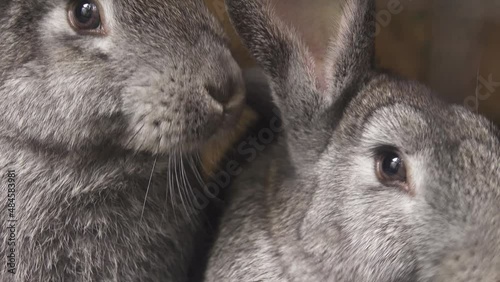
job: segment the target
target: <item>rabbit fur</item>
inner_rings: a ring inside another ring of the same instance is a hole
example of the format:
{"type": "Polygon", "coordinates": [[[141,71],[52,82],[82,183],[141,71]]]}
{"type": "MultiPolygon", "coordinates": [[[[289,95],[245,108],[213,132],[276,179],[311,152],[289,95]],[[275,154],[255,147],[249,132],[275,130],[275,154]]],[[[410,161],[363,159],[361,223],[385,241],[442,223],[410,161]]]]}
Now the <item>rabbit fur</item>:
{"type": "Polygon", "coordinates": [[[323,65],[318,66],[310,52],[293,30],[276,18],[268,2],[261,0],[226,0],[232,22],[246,45],[265,73],[280,115],[276,114],[262,131],[275,133],[274,143],[260,142],[261,155],[251,162],[235,183],[205,275],[206,281],[420,281],[500,281],[500,146],[498,129],[486,119],[460,106],[446,104],[436,99],[427,87],[377,69],[374,65],[374,39],[376,32],[373,0],[348,0],[343,2],[343,11],[323,65]],[[388,149],[398,152],[404,161],[408,178],[403,185],[389,185],[378,178],[376,172],[378,151],[388,149]],[[283,127],[277,126],[279,117],[283,120],[283,127]]]}
{"type": "Polygon", "coordinates": [[[196,239],[202,228],[204,216],[189,186],[197,185],[199,176],[194,166],[205,142],[223,137],[237,120],[244,98],[244,88],[240,70],[230,53],[225,35],[216,20],[200,0],[91,0],[99,9],[105,34],[96,35],[82,34],[71,27],[68,20],[68,9],[76,0],[2,0],[0,14],[0,144],[1,198],[14,200],[15,208],[12,215],[2,212],[4,219],[15,219],[13,238],[6,228],[2,230],[0,255],[4,260],[0,266],[0,281],[186,281],[196,239]],[[15,175],[15,189],[7,190],[10,175],[15,175]],[[15,254],[15,265],[7,265],[7,255],[15,254]]]}

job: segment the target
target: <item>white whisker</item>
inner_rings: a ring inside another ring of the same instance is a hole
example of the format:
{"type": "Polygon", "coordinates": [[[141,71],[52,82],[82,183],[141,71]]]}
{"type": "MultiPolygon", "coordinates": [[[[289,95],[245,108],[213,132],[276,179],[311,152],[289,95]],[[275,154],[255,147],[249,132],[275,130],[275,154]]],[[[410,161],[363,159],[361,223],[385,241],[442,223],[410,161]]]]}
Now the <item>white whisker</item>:
{"type": "MultiPolygon", "coordinates": [[[[204,185],[205,184],[198,170],[198,168],[196,164],[196,162],[192,155],[190,155],[189,158],[188,162],[190,166],[198,185],[199,185],[202,190],[204,185]]],[[[196,197],[193,191],[191,189],[191,194],[193,201],[196,201],[196,197]]]]}
{"type": "Polygon", "coordinates": [[[168,189],[167,198],[169,194],[170,196],[170,200],[174,216],[174,219],[177,224],[176,206],[175,206],[173,190],[174,186],[173,175],[173,163],[172,158],[173,158],[172,154],[169,154],[168,173],[168,189]]]}
{"type": "MultiPolygon", "coordinates": [[[[125,146],[125,148],[129,148],[128,147],[134,140],[142,130],[144,128],[145,124],[144,122],[142,125],[136,132],[129,140],[125,146]]],[[[141,122],[142,122],[142,120],[138,121],[141,122]]]]}
{"type": "Polygon", "coordinates": [[[140,222],[142,222],[143,217],[147,200],[148,195],[149,191],[152,181],[153,177],[157,162],[159,149],[161,140],[161,138],[159,144],[158,142],[158,147],[155,157],[152,170],[150,176],[148,184],[146,191],[145,197],[141,214],[140,222]]]}
{"type": "Polygon", "coordinates": [[[177,192],[178,192],[181,202],[182,206],[184,210],[188,216],[189,218],[189,214],[187,210],[183,195],[182,191],[181,182],[179,176],[180,178],[180,171],[179,173],[177,169],[177,165],[176,163],[175,170],[175,176],[177,192]]]}
{"type": "MultiPolygon", "coordinates": [[[[196,161],[192,156],[190,156],[191,158],[191,163],[190,163],[195,175],[195,177],[199,184],[203,186],[204,185],[204,181],[202,176],[201,175],[197,166],[196,161]]],[[[198,160],[200,159],[199,154],[199,152],[196,152],[197,157],[198,155],[198,160]]],[[[201,161],[198,162],[201,164],[201,161]]]]}

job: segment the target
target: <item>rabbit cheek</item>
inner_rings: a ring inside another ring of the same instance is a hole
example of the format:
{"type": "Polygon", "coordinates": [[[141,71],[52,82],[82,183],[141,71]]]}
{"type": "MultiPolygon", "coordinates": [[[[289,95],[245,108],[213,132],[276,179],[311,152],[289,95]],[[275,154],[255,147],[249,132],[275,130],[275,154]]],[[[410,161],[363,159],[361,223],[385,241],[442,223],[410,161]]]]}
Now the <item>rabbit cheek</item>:
{"type": "MultiPolygon", "coordinates": [[[[438,264],[436,268],[432,267],[429,273],[435,273],[435,276],[432,281],[442,282],[440,281],[450,281],[464,282],[469,281],[500,281],[500,272],[498,271],[500,263],[500,256],[497,249],[493,246],[498,246],[498,241],[495,245],[495,239],[488,238],[488,240],[485,240],[486,244],[480,242],[479,240],[466,242],[469,246],[451,252],[446,255],[442,261],[438,264]]],[[[467,239],[471,240],[472,236],[467,239]]]]}

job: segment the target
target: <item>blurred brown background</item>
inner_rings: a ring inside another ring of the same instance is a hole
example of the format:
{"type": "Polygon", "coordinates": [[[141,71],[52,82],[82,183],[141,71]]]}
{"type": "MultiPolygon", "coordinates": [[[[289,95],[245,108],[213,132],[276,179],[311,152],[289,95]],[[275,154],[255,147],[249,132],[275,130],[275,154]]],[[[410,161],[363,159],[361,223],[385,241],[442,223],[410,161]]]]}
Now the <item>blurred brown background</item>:
{"type": "MultiPolygon", "coordinates": [[[[377,63],[381,66],[409,78],[416,79],[428,85],[446,100],[466,106],[481,113],[500,124],[500,0],[377,0],[377,22],[380,27],[380,32],[376,38],[377,56],[377,63]]],[[[333,33],[331,21],[338,15],[341,0],[273,0],[279,15],[297,29],[314,52],[321,50],[326,46],[329,35],[333,33]]],[[[223,0],[205,0],[208,6],[221,21],[230,35],[234,55],[243,67],[254,65],[231,27],[226,15],[223,0]]]]}

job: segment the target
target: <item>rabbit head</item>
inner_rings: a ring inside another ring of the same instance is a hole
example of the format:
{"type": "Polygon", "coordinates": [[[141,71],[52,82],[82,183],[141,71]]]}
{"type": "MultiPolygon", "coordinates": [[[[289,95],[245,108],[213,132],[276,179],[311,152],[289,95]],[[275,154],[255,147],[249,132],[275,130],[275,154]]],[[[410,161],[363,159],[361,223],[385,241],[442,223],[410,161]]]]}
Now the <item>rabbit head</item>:
{"type": "Polygon", "coordinates": [[[272,233],[289,274],[298,281],[500,281],[500,146],[498,129],[486,119],[458,106],[447,105],[434,98],[430,90],[420,84],[377,70],[374,65],[374,39],[376,32],[373,0],[348,0],[343,2],[343,10],[336,34],[329,45],[327,59],[320,63],[294,31],[277,19],[266,1],[252,0],[226,0],[231,18],[240,36],[268,77],[274,101],[282,114],[288,160],[275,162],[272,190],[267,193],[272,233]]]}
{"type": "Polygon", "coordinates": [[[3,135],[14,140],[27,140],[48,146],[71,149],[84,148],[108,144],[139,152],[152,152],[167,153],[172,150],[189,150],[195,148],[233,123],[240,111],[244,92],[239,68],[231,56],[226,38],[221,28],[201,0],[7,0],[3,0],[0,23],[0,91],[3,109],[0,114],[0,129],[3,135]]]}

